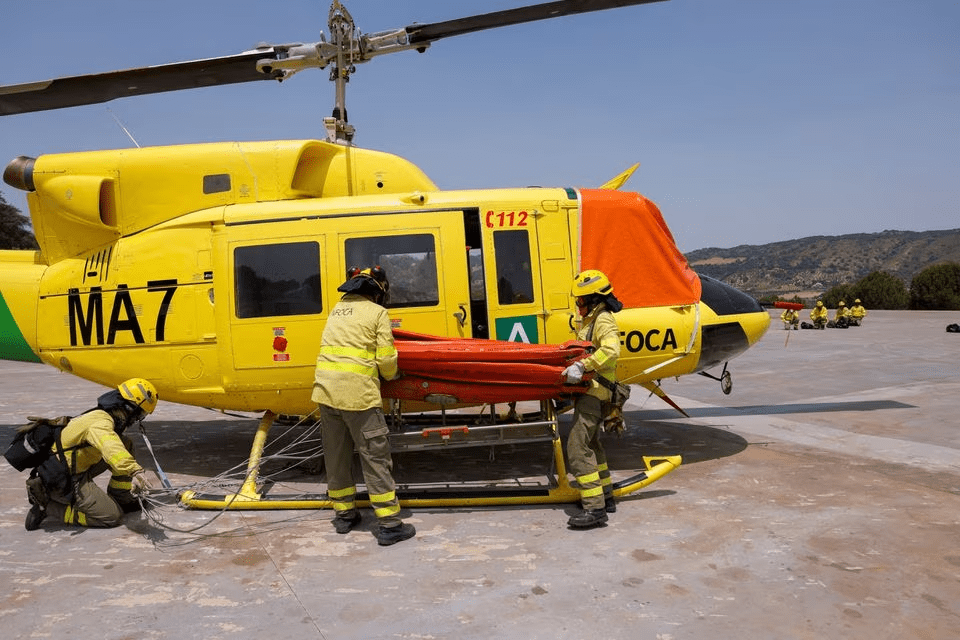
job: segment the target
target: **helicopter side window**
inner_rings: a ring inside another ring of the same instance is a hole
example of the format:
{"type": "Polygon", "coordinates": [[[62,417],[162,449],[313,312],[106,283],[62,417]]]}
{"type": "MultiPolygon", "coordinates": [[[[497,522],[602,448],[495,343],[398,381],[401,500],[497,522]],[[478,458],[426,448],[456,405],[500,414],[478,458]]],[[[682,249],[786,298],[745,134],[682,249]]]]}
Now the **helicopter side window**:
{"type": "Polygon", "coordinates": [[[249,318],[311,314],[321,313],[322,309],[319,266],[320,262],[319,244],[315,242],[290,243],[237,247],[234,252],[234,267],[236,312],[237,318],[249,318]]]}
{"type": "Polygon", "coordinates": [[[496,262],[497,289],[499,304],[503,305],[533,303],[534,299],[532,271],[530,260],[530,250],[528,232],[523,230],[494,231],[493,237],[496,262]]]}
{"type": "Polygon", "coordinates": [[[346,265],[364,268],[379,265],[385,270],[390,286],[387,308],[398,308],[424,306],[435,306],[439,304],[437,261],[434,236],[430,234],[411,234],[347,239],[345,243],[346,265]]]}

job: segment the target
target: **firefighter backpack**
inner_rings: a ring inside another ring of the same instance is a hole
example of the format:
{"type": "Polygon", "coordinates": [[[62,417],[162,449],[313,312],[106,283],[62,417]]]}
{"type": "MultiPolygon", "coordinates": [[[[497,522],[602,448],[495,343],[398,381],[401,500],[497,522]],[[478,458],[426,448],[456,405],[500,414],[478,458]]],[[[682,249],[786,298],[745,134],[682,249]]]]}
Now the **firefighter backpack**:
{"type": "Polygon", "coordinates": [[[43,464],[51,455],[53,445],[57,442],[62,431],[72,417],[66,416],[61,416],[53,419],[29,417],[30,423],[18,428],[14,438],[5,451],[4,456],[11,465],[19,471],[35,468],[43,464]]]}

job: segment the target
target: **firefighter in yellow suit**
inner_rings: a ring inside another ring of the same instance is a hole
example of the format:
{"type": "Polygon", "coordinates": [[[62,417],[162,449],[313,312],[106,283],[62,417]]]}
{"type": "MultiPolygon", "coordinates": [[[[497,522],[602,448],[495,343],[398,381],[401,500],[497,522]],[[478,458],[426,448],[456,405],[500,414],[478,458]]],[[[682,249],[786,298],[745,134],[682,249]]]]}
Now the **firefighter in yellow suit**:
{"type": "Polygon", "coordinates": [[[415,536],[415,528],[401,521],[399,501],[396,496],[387,426],[382,409],[380,378],[392,379],[398,375],[397,358],[388,311],[384,308],[390,285],[382,268],[374,267],[366,270],[350,269],[347,281],[337,289],[345,294],[331,310],[323,333],[316,367],[312,400],[319,404],[329,498],[333,503],[335,514],[333,524],[337,533],[346,534],[361,522],[361,516],[355,505],[356,489],[352,471],[353,451],[357,450],[370,502],[379,523],[376,535],[379,545],[386,546],[415,536]]]}
{"type": "Polygon", "coordinates": [[[818,300],[815,306],[811,309],[810,318],[816,329],[824,329],[828,320],[828,311],[824,305],[823,302],[818,300]]]}
{"type": "Polygon", "coordinates": [[[852,326],[860,326],[867,313],[867,311],[859,298],[854,301],[854,305],[849,310],[849,321],[852,326]]]}
{"type": "Polygon", "coordinates": [[[122,434],[126,428],[154,411],[158,401],[157,392],[153,384],[142,378],[134,378],[121,383],[118,388],[99,397],[97,408],[72,419],[62,431],[59,444],[53,444],[53,453],[27,482],[28,498],[32,504],[25,523],[26,530],[36,530],[47,516],[60,523],[90,527],[114,527],[121,524],[124,514],[140,509],[140,504],[132,492],[139,493],[150,488],[145,473],[132,454],[132,441],[122,434]],[[93,479],[108,469],[112,472],[106,493],[93,479]]]}
{"type": "MultiPolygon", "coordinates": [[[[603,423],[605,404],[611,398],[611,391],[592,379],[590,389],[575,400],[573,423],[567,442],[567,455],[570,469],[579,484],[582,510],[569,518],[568,527],[584,529],[603,525],[609,519],[607,514],[617,511],[612,492],[612,483],[604,449],[599,439],[600,428],[603,423]]],[[[591,371],[613,383],[615,379],[616,362],[620,352],[619,331],[613,314],[623,307],[613,294],[613,287],[605,274],[597,270],[585,270],[575,277],[571,288],[580,314],[583,318],[578,339],[592,342],[595,352],[564,369],[563,375],[567,383],[580,383],[585,372],[591,371]]]]}
{"type": "Polygon", "coordinates": [[[846,307],[845,302],[842,300],[838,302],[838,306],[835,312],[834,322],[837,324],[849,324],[850,310],[846,307]]]}
{"type": "Polygon", "coordinates": [[[784,329],[788,331],[791,327],[795,330],[798,330],[799,320],[799,314],[797,310],[787,308],[781,313],[781,319],[784,325],[784,329]]]}

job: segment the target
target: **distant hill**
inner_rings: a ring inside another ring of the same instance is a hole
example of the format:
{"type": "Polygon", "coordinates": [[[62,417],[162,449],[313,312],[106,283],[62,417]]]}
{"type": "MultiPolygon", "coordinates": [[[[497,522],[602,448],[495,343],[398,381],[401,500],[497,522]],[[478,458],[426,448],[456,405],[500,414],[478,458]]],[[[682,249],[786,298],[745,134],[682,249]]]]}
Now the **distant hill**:
{"type": "Polygon", "coordinates": [[[787,298],[798,295],[802,298],[812,298],[838,284],[852,284],[873,271],[884,271],[900,278],[908,288],[912,278],[926,267],[943,262],[960,262],[960,229],[917,232],[905,231],[885,231],[880,233],[833,236],[816,236],[762,245],[743,245],[731,248],[706,248],[686,253],[687,259],[695,271],[721,280],[756,297],[774,294],[787,298]]]}

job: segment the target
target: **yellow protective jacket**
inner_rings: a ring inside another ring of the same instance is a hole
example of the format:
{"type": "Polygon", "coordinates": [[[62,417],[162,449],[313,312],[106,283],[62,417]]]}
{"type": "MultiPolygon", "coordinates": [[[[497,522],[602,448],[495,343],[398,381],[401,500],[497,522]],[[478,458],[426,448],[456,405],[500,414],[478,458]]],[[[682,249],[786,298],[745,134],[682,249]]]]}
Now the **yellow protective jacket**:
{"type": "Polygon", "coordinates": [[[312,398],[314,402],[341,410],[360,411],[381,406],[380,377],[390,380],[397,376],[397,355],[388,313],[385,308],[358,294],[346,294],[330,312],[322,337],[320,350],[317,360],[312,398]]]}
{"type": "MultiPolygon", "coordinates": [[[[61,433],[61,443],[65,449],[81,445],[88,445],[66,453],[68,464],[72,465],[72,454],[76,455],[76,467],[70,470],[75,473],[81,473],[103,460],[107,462],[115,476],[130,476],[143,469],[126,449],[121,438],[114,429],[114,421],[107,412],[97,409],[72,419],[61,433]]],[[[56,445],[52,449],[56,456],[56,445]]]]}
{"type": "Polygon", "coordinates": [[[834,320],[838,320],[842,318],[846,318],[850,316],[850,310],[845,306],[836,310],[834,320]]]}
{"type": "Polygon", "coordinates": [[[799,314],[795,310],[791,309],[785,309],[781,315],[781,320],[786,323],[793,323],[797,322],[799,318],[799,314]]]}
{"type": "Polygon", "coordinates": [[[816,306],[811,309],[810,316],[811,320],[815,321],[819,318],[826,320],[828,317],[828,311],[826,307],[816,307],[816,306]]]}
{"type": "MultiPolygon", "coordinates": [[[[605,304],[600,304],[595,308],[584,318],[582,326],[578,332],[578,340],[590,340],[595,348],[595,352],[581,360],[586,371],[594,371],[611,382],[615,381],[616,364],[620,351],[619,330],[613,314],[606,308],[605,304]]],[[[602,401],[608,401],[611,395],[610,390],[593,380],[587,395],[595,396],[602,401]]]]}
{"type": "Polygon", "coordinates": [[[864,318],[867,314],[867,310],[861,305],[855,305],[849,309],[850,315],[854,318],[860,319],[864,318]]]}

